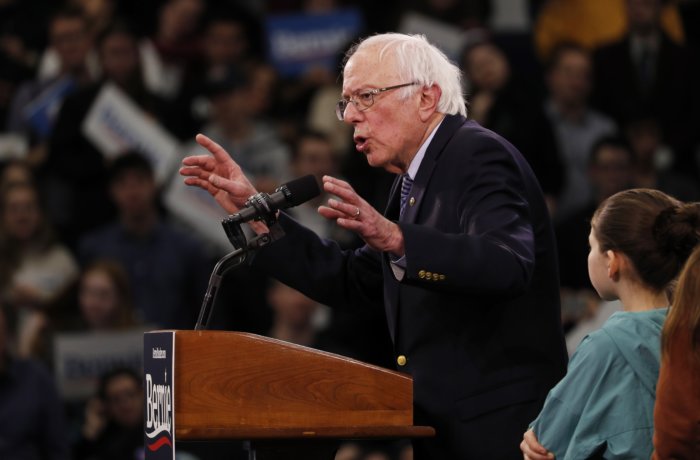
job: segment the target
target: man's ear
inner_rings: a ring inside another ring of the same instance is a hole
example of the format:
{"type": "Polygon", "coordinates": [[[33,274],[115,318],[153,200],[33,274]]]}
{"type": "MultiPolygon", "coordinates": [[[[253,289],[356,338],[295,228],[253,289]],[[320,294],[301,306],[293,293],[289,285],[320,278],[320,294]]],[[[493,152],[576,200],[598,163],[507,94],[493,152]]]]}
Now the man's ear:
{"type": "Polygon", "coordinates": [[[420,96],[421,96],[419,110],[419,114],[421,121],[425,122],[437,111],[437,107],[442,93],[441,89],[438,85],[434,84],[430,86],[422,86],[420,96]]]}

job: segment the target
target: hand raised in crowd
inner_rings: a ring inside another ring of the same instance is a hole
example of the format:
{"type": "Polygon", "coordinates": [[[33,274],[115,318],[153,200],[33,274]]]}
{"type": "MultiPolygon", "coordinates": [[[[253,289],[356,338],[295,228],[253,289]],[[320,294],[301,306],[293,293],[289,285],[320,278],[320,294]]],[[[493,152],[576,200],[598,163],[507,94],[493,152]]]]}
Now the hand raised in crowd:
{"type": "Polygon", "coordinates": [[[537,438],[532,429],[528,429],[523,436],[523,440],[520,445],[521,450],[523,453],[524,460],[551,460],[556,457],[538,442],[537,438]]]}
{"type": "Polygon", "coordinates": [[[248,198],[257,193],[256,189],[244,174],[240,167],[221,146],[203,134],[198,134],[195,139],[200,145],[209,151],[212,155],[201,155],[191,156],[183,159],[183,166],[180,170],[181,175],[186,176],[185,184],[197,186],[209,192],[216,200],[223,209],[232,214],[238,212],[244,205],[248,198]]]}
{"type": "Polygon", "coordinates": [[[325,191],[338,197],[340,201],[332,198],[328,200],[328,205],[319,207],[318,211],[324,218],[336,220],[339,226],[357,233],[369,246],[378,251],[391,253],[401,257],[404,253],[404,243],[403,236],[397,224],[387,219],[359,196],[347,182],[330,176],[323,176],[323,186],[325,191]]]}

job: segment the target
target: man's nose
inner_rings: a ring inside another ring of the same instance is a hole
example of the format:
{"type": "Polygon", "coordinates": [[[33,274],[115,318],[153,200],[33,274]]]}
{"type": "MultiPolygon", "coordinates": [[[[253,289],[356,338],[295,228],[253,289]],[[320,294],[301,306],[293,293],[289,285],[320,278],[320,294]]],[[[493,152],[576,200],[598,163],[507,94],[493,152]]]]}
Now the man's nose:
{"type": "Polygon", "coordinates": [[[363,114],[358,108],[354,102],[350,102],[346,107],[345,111],[343,115],[343,121],[349,124],[352,124],[358,121],[362,118],[363,114]]]}

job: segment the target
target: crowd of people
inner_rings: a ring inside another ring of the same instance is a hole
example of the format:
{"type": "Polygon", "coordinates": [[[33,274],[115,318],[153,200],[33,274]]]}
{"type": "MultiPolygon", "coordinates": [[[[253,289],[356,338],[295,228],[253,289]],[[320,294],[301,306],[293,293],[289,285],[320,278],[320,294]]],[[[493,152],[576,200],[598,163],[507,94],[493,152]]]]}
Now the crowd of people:
{"type": "MultiPolygon", "coordinates": [[[[700,200],[700,95],[700,40],[691,25],[700,9],[695,1],[615,0],[591,12],[586,1],[526,0],[511,3],[493,0],[382,2],[330,0],[264,1],[161,0],[154,2],[103,0],[36,1],[0,0],[0,354],[0,414],[0,458],[138,459],[143,447],[140,368],[129,346],[117,357],[109,340],[131,341],[146,329],[192,329],[215,262],[229,250],[172,198],[180,180],[175,167],[186,156],[205,152],[194,138],[200,132],[223,148],[258,192],[272,192],[281,183],[306,174],[337,177],[337,191],[348,183],[362,200],[362,212],[388,209],[395,170],[369,163],[356,149],[351,120],[335,118],[336,103],[345,97],[345,110],[358,114],[358,102],[343,92],[343,55],[359,38],[390,31],[422,33],[439,46],[461,72],[467,117],[509,141],[531,166],[544,198],[542,209],[531,203],[532,213],[551,216],[557,255],[562,327],[572,356],[567,375],[552,391],[522,402],[545,407],[524,424],[523,454],[532,458],[579,458],[601,453],[601,438],[611,453],[632,446],[647,453],[655,436],[658,459],[678,455],[669,439],[682,439],[682,426],[668,421],[686,401],[677,394],[698,394],[698,308],[693,305],[697,282],[699,213],[692,203],[700,200]],[[274,19],[323,16],[361,18],[334,54],[292,71],[270,55],[274,19]],[[159,136],[154,145],[175,145],[175,159],[164,167],[151,146],[98,132],[96,109],[113,94],[159,136]],[[637,410],[636,428],[617,436],[622,420],[599,421],[610,391],[625,395],[624,414],[637,410]],[[108,349],[84,358],[82,367],[68,366],[70,340],[81,340],[82,348],[108,349]],[[582,380],[601,393],[595,402],[581,392],[582,380]],[[654,231],[654,249],[649,234],[634,233],[645,225],[654,231]],[[574,413],[597,428],[571,422],[574,413]],[[654,435],[654,400],[665,402],[656,412],[654,435]]],[[[389,368],[396,368],[397,327],[365,297],[319,302],[267,275],[285,271],[262,258],[252,266],[228,272],[215,302],[211,328],[252,332],[327,350],[389,368]],[[339,302],[351,308],[327,308],[339,302]]],[[[352,225],[337,225],[345,208],[316,212],[336,194],[329,184],[321,195],[288,213],[320,237],[332,240],[344,251],[372,243],[352,225]]],[[[405,460],[412,450],[402,443],[347,444],[337,457],[355,460],[405,460]]],[[[193,457],[214,458],[225,454],[185,445],[193,457]]],[[[560,368],[546,375],[554,383],[562,377],[560,368]]],[[[460,300],[475,294],[469,287],[460,300]]]]}

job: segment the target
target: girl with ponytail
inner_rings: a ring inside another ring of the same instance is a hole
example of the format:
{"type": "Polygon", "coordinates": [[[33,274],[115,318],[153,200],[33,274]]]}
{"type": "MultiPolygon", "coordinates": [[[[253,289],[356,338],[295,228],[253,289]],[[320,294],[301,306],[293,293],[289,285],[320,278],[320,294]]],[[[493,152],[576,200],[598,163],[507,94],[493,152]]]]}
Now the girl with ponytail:
{"type": "Polygon", "coordinates": [[[593,285],[603,300],[620,300],[623,310],[612,315],[601,328],[585,337],[571,359],[566,376],[550,392],[540,414],[525,434],[521,448],[526,459],[650,458],[652,451],[655,394],[660,365],[661,333],[678,275],[700,240],[700,207],[696,204],[684,204],[660,191],[648,189],[632,189],[615,194],[604,201],[593,215],[589,240],[588,272],[593,285]]]}

